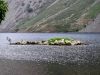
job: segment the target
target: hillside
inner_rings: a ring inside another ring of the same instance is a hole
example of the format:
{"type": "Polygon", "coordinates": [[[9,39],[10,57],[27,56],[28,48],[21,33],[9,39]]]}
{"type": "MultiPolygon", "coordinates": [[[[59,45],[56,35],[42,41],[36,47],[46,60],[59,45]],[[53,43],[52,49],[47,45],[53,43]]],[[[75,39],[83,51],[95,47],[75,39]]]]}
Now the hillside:
{"type": "Polygon", "coordinates": [[[96,19],[95,19],[89,23],[89,25],[85,26],[87,27],[83,29],[78,32],[100,32],[100,14],[99,14],[96,19]]]}
{"type": "MultiPolygon", "coordinates": [[[[100,19],[98,16],[100,13],[100,8],[99,10],[100,4],[100,0],[4,0],[8,2],[9,6],[9,10],[6,17],[5,21],[3,21],[1,26],[0,27],[0,32],[76,32],[80,30],[83,31],[91,30],[91,27],[89,27],[87,26],[92,26],[89,24],[91,23],[94,28],[95,26],[94,32],[96,32],[95,30],[98,24],[95,25],[93,22],[98,23],[97,18],[100,19]],[[86,29],[87,27],[88,27],[88,29],[86,29]],[[84,30],[81,30],[82,29],[84,30]]],[[[98,29],[98,32],[100,32],[100,29],[98,29]]]]}

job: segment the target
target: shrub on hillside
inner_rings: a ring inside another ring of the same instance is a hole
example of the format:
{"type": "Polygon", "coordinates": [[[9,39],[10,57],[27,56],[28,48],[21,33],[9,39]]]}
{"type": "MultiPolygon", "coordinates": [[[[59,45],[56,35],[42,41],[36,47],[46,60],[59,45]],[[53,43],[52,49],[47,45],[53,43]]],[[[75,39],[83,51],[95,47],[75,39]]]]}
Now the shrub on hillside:
{"type": "Polygon", "coordinates": [[[34,11],[33,10],[32,8],[28,8],[27,11],[28,12],[30,13],[34,11]]]}

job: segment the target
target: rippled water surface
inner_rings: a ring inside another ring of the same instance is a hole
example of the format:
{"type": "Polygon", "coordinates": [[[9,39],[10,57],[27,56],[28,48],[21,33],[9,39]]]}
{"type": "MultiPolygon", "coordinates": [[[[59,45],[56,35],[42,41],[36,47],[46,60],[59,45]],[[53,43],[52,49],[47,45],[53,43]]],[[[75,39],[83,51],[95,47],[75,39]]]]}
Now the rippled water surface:
{"type": "Polygon", "coordinates": [[[100,34],[98,33],[0,33],[0,70],[0,74],[3,75],[100,75],[100,34]],[[60,46],[36,45],[9,45],[9,43],[6,39],[6,37],[8,37],[12,39],[12,42],[16,42],[22,40],[20,39],[31,41],[38,41],[47,40],[51,38],[58,37],[66,37],[73,38],[73,39],[82,41],[89,44],[90,45],[74,46],[60,46]]]}

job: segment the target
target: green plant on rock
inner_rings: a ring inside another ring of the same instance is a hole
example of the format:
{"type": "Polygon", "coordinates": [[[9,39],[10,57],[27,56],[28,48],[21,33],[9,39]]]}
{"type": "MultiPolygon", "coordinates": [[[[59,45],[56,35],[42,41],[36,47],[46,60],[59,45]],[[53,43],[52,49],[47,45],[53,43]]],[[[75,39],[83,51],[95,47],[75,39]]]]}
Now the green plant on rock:
{"type": "Polygon", "coordinates": [[[69,38],[53,38],[46,41],[49,43],[62,40],[67,41],[75,41],[73,39],[69,38]]]}

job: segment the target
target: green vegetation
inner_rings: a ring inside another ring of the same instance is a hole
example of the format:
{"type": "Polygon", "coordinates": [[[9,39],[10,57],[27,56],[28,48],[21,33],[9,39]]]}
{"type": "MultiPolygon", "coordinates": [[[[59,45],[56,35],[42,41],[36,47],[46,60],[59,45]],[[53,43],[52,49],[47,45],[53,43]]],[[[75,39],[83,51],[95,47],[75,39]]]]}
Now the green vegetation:
{"type": "Polygon", "coordinates": [[[6,14],[6,13],[8,10],[8,4],[2,0],[0,0],[0,23],[1,23],[3,19],[4,21],[6,14]]]}
{"type": "Polygon", "coordinates": [[[32,8],[28,8],[27,10],[29,13],[33,12],[33,9],[32,8]]]}
{"type": "MultiPolygon", "coordinates": [[[[51,27],[55,29],[53,32],[76,32],[80,30],[85,27],[86,23],[81,25],[82,24],[77,24],[78,20],[81,18],[85,17],[86,19],[90,19],[89,22],[91,19],[95,19],[96,17],[100,12],[99,8],[100,6],[100,2],[96,4],[93,7],[92,4],[96,1],[94,0],[60,0],[55,4],[50,7],[49,6],[55,1],[53,0],[48,0],[48,2],[43,5],[43,6],[39,8],[40,10],[38,14],[38,15],[33,18],[26,21],[22,20],[24,21],[21,21],[17,27],[17,29],[26,28],[30,26],[30,28],[26,31],[30,32],[28,31],[35,31],[37,28],[42,28],[40,27],[45,26],[45,28],[49,28],[51,27]],[[36,23],[38,22],[42,22],[39,25],[34,27],[35,28],[31,27],[32,26],[36,23]],[[88,11],[88,14],[84,16],[81,16],[87,13],[88,11]],[[49,18],[52,16],[53,16],[53,18],[49,18]],[[47,21],[42,20],[44,19],[47,21]],[[57,14],[56,15],[56,16],[53,15],[57,14]],[[50,8],[47,8],[48,7],[50,8]],[[62,13],[59,13],[60,12],[62,13]]],[[[36,32],[42,32],[42,30],[41,29],[36,32]]]]}
{"type": "Polygon", "coordinates": [[[39,15],[40,14],[42,13],[40,12],[44,12],[48,6],[49,6],[55,1],[53,0],[47,0],[46,4],[45,2],[44,5],[40,7],[39,15]]]}
{"type": "MultiPolygon", "coordinates": [[[[61,0],[54,5],[42,12],[37,16],[30,20],[24,24],[19,26],[19,28],[22,28],[33,25],[34,24],[42,19],[50,16],[57,13],[58,12],[59,12],[63,9],[70,6],[70,5],[76,1],[77,0],[61,0]],[[67,3],[68,1],[68,5],[66,6],[63,4],[67,3]]],[[[51,1],[51,3],[52,3],[52,2],[51,1]]]]}
{"type": "Polygon", "coordinates": [[[79,19],[87,7],[93,3],[94,1],[95,0],[90,1],[92,0],[79,0],[78,2],[71,7],[65,11],[63,12],[59,15],[53,19],[46,22],[41,25],[43,25],[45,24],[49,26],[53,25],[51,24],[54,20],[56,22],[52,24],[54,25],[53,26],[57,28],[56,32],[57,30],[58,32],[60,27],[61,28],[60,31],[67,31],[65,32],[69,31],[72,32],[70,31],[75,31],[75,32],[83,28],[82,26],[78,26],[75,28],[72,28],[71,25],[72,23],[74,26],[74,27],[77,25],[75,24],[77,20],[78,19],[79,19]],[[68,18],[68,21],[65,20],[68,18]]]}
{"type": "Polygon", "coordinates": [[[67,38],[54,38],[47,40],[48,43],[58,41],[63,41],[61,40],[66,41],[75,41],[73,39],[67,38]]]}
{"type": "Polygon", "coordinates": [[[28,4],[27,7],[27,12],[29,13],[33,12],[33,10],[30,6],[30,4],[28,4]]]}
{"type": "Polygon", "coordinates": [[[92,20],[96,18],[99,13],[100,15],[100,2],[96,4],[92,7],[91,8],[88,12],[88,16],[87,14],[86,18],[91,18],[92,20]]]}

